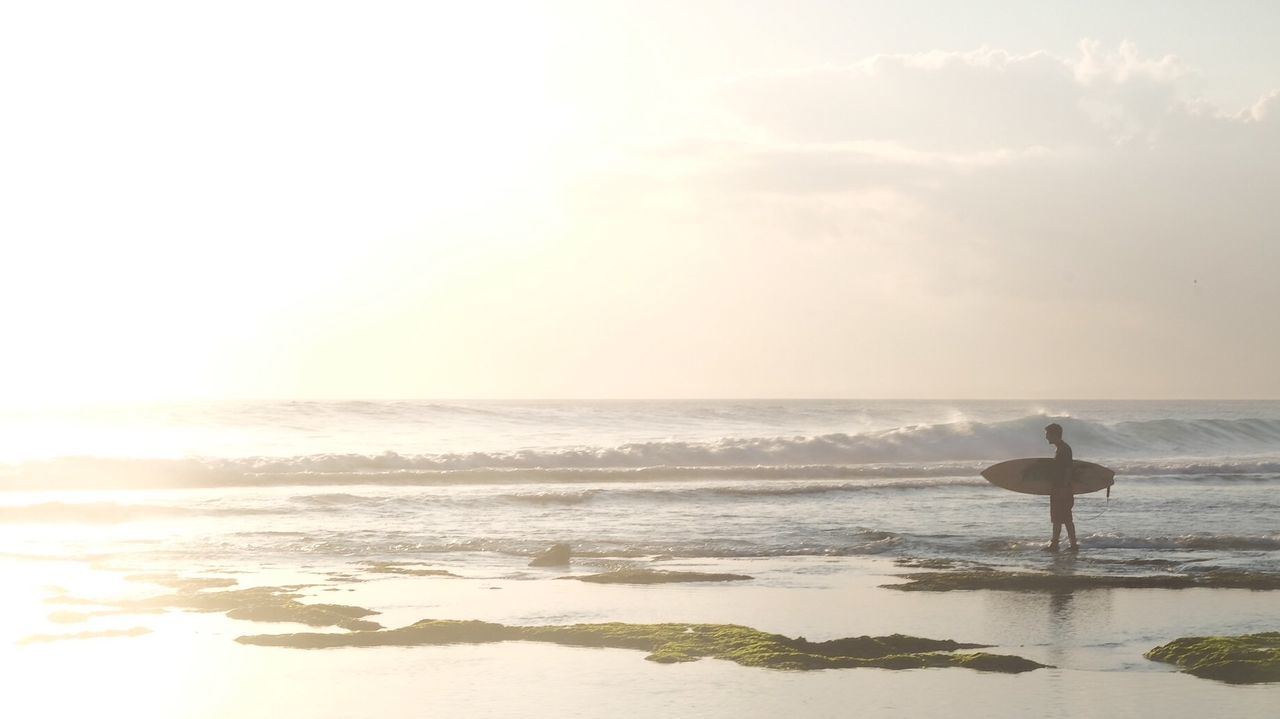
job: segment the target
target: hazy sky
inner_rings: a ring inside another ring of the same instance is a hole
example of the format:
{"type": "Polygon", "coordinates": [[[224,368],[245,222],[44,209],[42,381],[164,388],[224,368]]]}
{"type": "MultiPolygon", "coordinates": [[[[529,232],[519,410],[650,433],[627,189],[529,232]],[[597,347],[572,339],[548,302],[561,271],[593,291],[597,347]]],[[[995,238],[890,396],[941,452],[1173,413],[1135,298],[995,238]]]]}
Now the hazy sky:
{"type": "Polygon", "coordinates": [[[0,239],[3,243],[0,402],[217,397],[1279,397],[1280,223],[1280,6],[1255,2],[473,2],[39,2],[0,4],[0,239]]]}

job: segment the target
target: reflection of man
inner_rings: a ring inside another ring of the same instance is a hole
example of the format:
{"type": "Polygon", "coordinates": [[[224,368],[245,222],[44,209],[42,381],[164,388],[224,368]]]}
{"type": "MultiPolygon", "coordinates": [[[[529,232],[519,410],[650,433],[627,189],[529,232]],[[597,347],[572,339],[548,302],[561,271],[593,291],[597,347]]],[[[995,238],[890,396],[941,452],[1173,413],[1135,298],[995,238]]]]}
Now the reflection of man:
{"type": "Polygon", "coordinates": [[[1077,551],[1078,547],[1072,512],[1074,497],[1071,484],[1073,459],[1072,449],[1063,439],[1063,429],[1057,422],[1045,426],[1045,434],[1047,441],[1055,446],[1053,486],[1050,496],[1050,513],[1053,526],[1052,542],[1049,546],[1049,551],[1058,551],[1061,531],[1065,524],[1070,542],[1070,551],[1077,551]]]}

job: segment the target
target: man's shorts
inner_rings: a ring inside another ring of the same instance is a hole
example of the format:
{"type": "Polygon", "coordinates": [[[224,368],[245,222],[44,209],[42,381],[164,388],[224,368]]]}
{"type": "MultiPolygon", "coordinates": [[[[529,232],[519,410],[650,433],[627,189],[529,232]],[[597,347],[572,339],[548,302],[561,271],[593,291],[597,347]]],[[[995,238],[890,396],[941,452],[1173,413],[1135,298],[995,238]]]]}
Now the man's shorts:
{"type": "Polygon", "coordinates": [[[1051,522],[1056,524],[1072,522],[1072,508],[1074,504],[1074,494],[1064,494],[1062,495],[1051,495],[1050,500],[1050,506],[1051,522]]]}

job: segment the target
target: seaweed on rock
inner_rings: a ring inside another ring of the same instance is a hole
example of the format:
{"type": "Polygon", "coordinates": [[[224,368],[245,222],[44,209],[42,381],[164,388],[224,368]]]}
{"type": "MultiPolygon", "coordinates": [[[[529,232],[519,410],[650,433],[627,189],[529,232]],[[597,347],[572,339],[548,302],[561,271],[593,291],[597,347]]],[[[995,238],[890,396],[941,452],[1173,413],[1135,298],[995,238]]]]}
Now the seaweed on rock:
{"type": "Polygon", "coordinates": [[[646,659],[660,663],[677,663],[709,658],[728,660],[745,666],[793,670],[806,670],[867,667],[898,669],[933,667],[961,667],[985,671],[1019,673],[1046,666],[1021,657],[983,653],[951,653],[957,650],[983,646],[899,635],[849,638],[820,642],[768,633],[744,626],[721,624],[643,624],[611,623],[550,626],[510,626],[478,621],[424,620],[400,629],[344,634],[323,634],[311,633],[245,636],[236,639],[243,644],[310,649],[338,647],[408,646],[515,641],[546,642],[570,646],[620,648],[649,652],[646,659]]]}
{"type": "Polygon", "coordinates": [[[391,574],[411,576],[426,576],[457,577],[459,576],[446,570],[434,569],[423,569],[404,566],[408,563],[371,563],[366,571],[377,574],[391,574]]]}
{"type": "Polygon", "coordinates": [[[1232,572],[1207,572],[1193,575],[1171,574],[1134,576],[1128,575],[1088,575],[976,570],[948,572],[924,572],[902,575],[907,582],[882,585],[886,588],[904,591],[936,591],[991,590],[1032,592],[1043,591],[1053,592],[1116,588],[1165,589],[1209,588],[1225,588],[1263,590],[1280,590],[1280,575],[1260,573],[1232,572]]]}
{"type": "MultiPolygon", "coordinates": [[[[227,590],[206,590],[199,579],[188,585],[176,585],[182,587],[175,593],[136,599],[94,600],[65,596],[54,597],[46,601],[55,604],[82,606],[111,607],[113,614],[148,613],[172,609],[199,612],[221,612],[234,619],[269,622],[294,622],[316,627],[335,626],[353,631],[378,630],[382,625],[362,619],[378,612],[360,607],[334,604],[307,604],[297,601],[300,596],[292,587],[257,587],[227,590]]],[[[71,619],[71,613],[67,613],[66,619],[71,619]]]]}
{"type": "Polygon", "coordinates": [[[1280,682],[1280,632],[1266,632],[1257,634],[1230,636],[1184,637],[1152,649],[1145,654],[1148,659],[1172,664],[1193,675],[1225,682],[1242,684],[1247,683],[1280,682]]]}
{"type": "Polygon", "coordinates": [[[630,568],[589,575],[560,577],[562,579],[572,579],[592,583],[617,584],[644,584],[739,581],[751,580],[753,577],[737,574],[655,570],[630,568]]]}

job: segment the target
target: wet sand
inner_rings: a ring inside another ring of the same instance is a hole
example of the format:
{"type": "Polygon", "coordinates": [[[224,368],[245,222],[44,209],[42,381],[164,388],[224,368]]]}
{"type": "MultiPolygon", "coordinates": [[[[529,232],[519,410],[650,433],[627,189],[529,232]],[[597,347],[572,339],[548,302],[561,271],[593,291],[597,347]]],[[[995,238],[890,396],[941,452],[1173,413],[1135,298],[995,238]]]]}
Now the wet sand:
{"type": "Polygon", "coordinates": [[[946,668],[895,671],[871,668],[780,671],[709,658],[675,664],[649,663],[639,651],[511,641],[493,644],[402,647],[347,647],[312,651],[237,643],[242,635],[347,631],[339,627],[233,619],[224,613],[169,607],[162,614],[114,613],[112,607],[68,606],[49,599],[129,600],[144,608],[147,598],[173,594],[174,582],[163,573],[182,568],[90,566],[72,562],[0,562],[13,585],[0,606],[9,620],[0,625],[0,660],[14,669],[10,699],[23,716],[72,716],[99,712],[104,705],[123,717],[377,716],[382,717],[496,715],[547,717],[668,715],[702,717],[963,715],[1001,717],[1268,716],[1280,702],[1280,684],[1236,686],[1195,677],[1143,657],[1144,652],[1181,636],[1273,632],[1280,623],[1276,592],[1210,588],[904,592],[882,586],[903,582],[904,569],[876,559],[806,558],[653,562],[654,570],[745,574],[751,581],[640,585],[555,581],[559,576],[598,574],[604,566],[535,570],[509,558],[472,559],[464,565],[394,565],[451,572],[459,576],[378,572],[360,565],[202,567],[208,591],[236,589],[291,586],[297,602],[367,608],[383,627],[401,627],[426,619],[478,620],[525,627],[598,622],[738,624],[816,642],[863,635],[903,634],[993,646],[983,651],[1020,656],[1055,667],[1011,675],[946,668]],[[69,609],[87,615],[80,621],[58,623],[50,616],[69,609]],[[27,636],[78,635],[85,637],[19,644],[27,636]],[[156,583],[126,576],[157,572],[156,583]]]}

